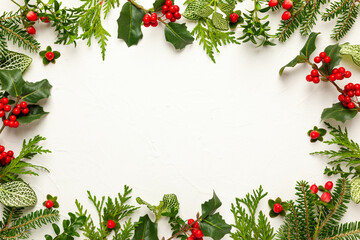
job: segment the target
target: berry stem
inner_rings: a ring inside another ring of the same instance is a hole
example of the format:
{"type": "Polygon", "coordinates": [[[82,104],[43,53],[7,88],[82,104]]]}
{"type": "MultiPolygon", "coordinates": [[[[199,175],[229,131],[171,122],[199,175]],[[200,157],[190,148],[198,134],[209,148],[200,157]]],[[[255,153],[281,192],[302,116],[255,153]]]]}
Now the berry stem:
{"type": "Polygon", "coordinates": [[[323,206],[320,211],[320,212],[319,216],[318,221],[315,232],[313,239],[316,240],[317,239],[319,227],[322,214],[323,210],[323,206]]]}

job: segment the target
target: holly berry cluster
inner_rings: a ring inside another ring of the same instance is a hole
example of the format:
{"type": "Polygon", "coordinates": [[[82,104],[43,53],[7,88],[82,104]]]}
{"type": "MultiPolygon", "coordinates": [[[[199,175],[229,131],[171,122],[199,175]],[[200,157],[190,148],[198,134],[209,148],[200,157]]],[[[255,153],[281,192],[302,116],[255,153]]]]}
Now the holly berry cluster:
{"type": "Polygon", "coordinates": [[[9,100],[7,97],[3,97],[0,101],[0,117],[3,118],[3,125],[12,128],[16,128],[20,125],[18,121],[16,116],[21,115],[27,115],[29,112],[28,104],[24,101],[19,104],[16,105],[13,109],[10,116],[6,119],[6,112],[10,112],[12,108],[9,104],[9,100]]]}
{"type": "Polygon", "coordinates": [[[191,226],[191,232],[192,234],[186,239],[189,240],[203,240],[203,236],[204,236],[202,231],[201,230],[198,222],[194,222],[196,221],[193,219],[189,219],[188,221],[188,225],[191,226]]]}
{"type": "MultiPolygon", "coordinates": [[[[33,27],[34,23],[38,20],[38,14],[31,10],[26,13],[26,19],[30,21],[30,23],[26,23],[25,26],[26,26],[26,30],[29,34],[34,35],[36,32],[36,30],[34,26],[33,27]]],[[[45,23],[49,23],[50,22],[49,17],[42,16],[41,18],[40,16],[40,20],[45,23]]]]}
{"type": "Polygon", "coordinates": [[[360,104],[357,98],[358,97],[360,96],[360,84],[357,84],[349,83],[344,87],[343,92],[343,94],[340,94],[338,97],[339,101],[342,102],[343,106],[349,108],[349,109],[358,108],[360,107],[360,104]],[[353,101],[353,96],[356,100],[353,101]]]}
{"type": "Polygon", "coordinates": [[[171,22],[175,22],[177,20],[181,18],[181,14],[179,13],[180,9],[178,5],[173,5],[172,1],[171,0],[167,0],[162,8],[162,13],[165,15],[166,19],[170,20],[171,22]]]}
{"type": "MultiPolygon", "coordinates": [[[[292,15],[291,12],[292,7],[293,9],[293,1],[291,0],[284,0],[282,6],[286,11],[282,14],[282,20],[286,21],[290,19],[292,15]]],[[[269,2],[269,6],[273,8],[275,7],[279,4],[278,0],[270,0],[269,2]]]]}
{"type": "Polygon", "coordinates": [[[321,202],[326,203],[326,204],[331,202],[332,197],[330,191],[331,191],[333,187],[333,182],[331,181],[327,181],[324,186],[319,186],[319,187],[315,184],[311,185],[310,189],[311,193],[315,195],[317,194],[319,190],[323,192],[320,198],[321,202]]]}
{"type": "Polygon", "coordinates": [[[159,26],[158,25],[158,17],[156,13],[152,13],[151,15],[149,14],[145,14],[145,16],[143,18],[143,22],[145,27],[149,27],[151,25],[153,27],[159,26]]]}
{"type": "Polygon", "coordinates": [[[3,166],[10,164],[13,159],[15,159],[14,154],[14,152],[10,150],[6,152],[5,151],[5,147],[1,145],[0,146],[0,164],[3,166]]]}

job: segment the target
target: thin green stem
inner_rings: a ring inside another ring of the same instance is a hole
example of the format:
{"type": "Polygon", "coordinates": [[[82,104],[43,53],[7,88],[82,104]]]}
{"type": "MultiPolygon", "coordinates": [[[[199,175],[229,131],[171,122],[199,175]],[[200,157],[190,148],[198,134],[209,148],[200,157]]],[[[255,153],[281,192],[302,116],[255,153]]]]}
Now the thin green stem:
{"type": "Polygon", "coordinates": [[[23,8],[22,6],[13,0],[11,0],[12,2],[18,6],[18,7],[23,8]]]}
{"type": "Polygon", "coordinates": [[[319,216],[318,221],[315,232],[313,239],[314,240],[316,240],[319,233],[318,231],[319,231],[320,222],[323,210],[323,206],[320,211],[320,212],[319,216]]]}

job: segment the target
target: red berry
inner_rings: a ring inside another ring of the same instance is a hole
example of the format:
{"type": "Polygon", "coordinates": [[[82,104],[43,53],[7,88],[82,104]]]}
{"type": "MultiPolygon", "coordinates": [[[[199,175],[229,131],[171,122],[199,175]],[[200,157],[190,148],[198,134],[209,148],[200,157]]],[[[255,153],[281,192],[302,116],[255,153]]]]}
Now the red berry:
{"type": "Polygon", "coordinates": [[[36,29],[32,26],[27,27],[26,29],[28,33],[28,34],[33,35],[36,33],[36,29]]]}
{"type": "Polygon", "coordinates": [[[9,127],[12,128],[14,127],[15,123],[14,121],[9,121],[9,127]]]}
{"type": "MultiPolygon", "coordinates": [[[[1,153],[4,152],[5,148],[3,145],[0,145],[0,153],[1,153]]],[[[2,154],[0,154],[0,155],[1,155],[2,154]]]]}
{"type": "Polygon", "coordinates": [[[238,21],[239,17],[240,16],[236,13],[231,13],[233,14],[230,14],[229,18],[232,23],[236,23],[238,21]]]}
{"type": "Polygon", "coordinates": [[[15,115],[11,115],[9,118],[10,121],[15,121],[16,120],[16,116],[15,115]]]}
{"type": "Polygon", "coordinates": [[[281,213],[283,210],[283,206],[281,204],[277,203],[276,203],[273,208],[273,211],[276,213],[281,213]]]}
{"type": "Polygon", "coordinates": [[[194,219],[189,219],[187,223],[189,224],[187,225],[190,225],[195,222],[194,219]]]}
{"type": "Polygon", "coordinates": [[[173,16],[177,19],[180,19],[181,18],[181,14],[179,12],[175,12],[173,16]]]}
{"type": "Polygon", "coordinates": [[[356,90],[355,93],[356,96],[360,96],[360,90],[356,90]]]}
{"type": "Polygon", "coordinates": [[[196,239],[192,236],[190,236],[186,239],[189,240],[194,240],[196,239]]]}
{"type": "Polygon", "coordinates": [[[18,108],[14,108],[13,110],[13,114],[18,115],[20,114],[21,110],[18,108]]]}
{"type": "Polygon", "coordinates": [[[37,20],[37,14],[33,11],[29,11],[26,15],[26,16],[29,21],[33,21],[33,22],[37,20]]]}
{"type": "Polygon", "coordinates": [[[283,8],[287,10],[293,7],[293,3],[292,0],[285,0],[282,5],[283,8]]]}
{"type": "Polygon", "coordinates": [[[339,73],[345,73],[345,71],[346,71],[344,67],[339,67],[338,69],[339,73]]]}
{"type": "Polygon", "coordinates": [[[45,23],[49,23],[49,17],[48,16],[46,17],[42,16],[44,17],[40,17],[40,20],[45,23]]]}
{"type": "Polygon", "coordinates": [[[165,4],[162,8],[162,13],[165,14],[169,11],[169,7],[166,5],[165,4]]]}
{"type": "Polygon", "coordinates": [[[27,115],[29,112],[29,110],[30,109],[26,108],[21,110],[22,114],[27,115]]]}
{"type": "Polygon", "coordinates": [[[116,225],[116,224],[113,220],[109,220],[107,223],[107,228],[110,229],[114,229],[116,225]]]}
{"type": "Polygon", "coordinates": [[[176,10],[175,6],[170,6],[169,9],[170,14],[171,13],[175,13],[176,11],[176,10]]]}
{"type": "Polygon", "coordinates": [[[352,89],[353,91],[354,85],[353,83],[349,83],[348,85],[351,91],[352,89]]]}
{"type": "Polygon", "coordinates": [[[17,103],[16,108],[21,108],[20,104],[18,104],[17,103]]]}
{"type": "Polygon", "coordinates": [[[318,188],[317,185],[313,184],[310,188],[312,194],[316,194],[318,192],[318,188]]]}
{"type": "Polygon", "coordinates": [[[145,28],[146,27],[149,27],[150,25],[150,23],[144,23],[145,28]]]}
{"type": "Polygon", "coordinates": [[[175,22],[176,20],[175,16],[174,18],[173,16],[170,20],[171,22],[175,22]]]}
{"type": "Polygon", "coordinates": [[[329,203],[331,200],[331,194],[327,192],[324,192],[321,197],[321,201],[326,202],[324,203],[329,203]]]}
{"type": "Polygon", "coordinates": [[[291,17],[291,13],[289,11],[285,11],[282,15],[282,20],[286,21],[290,19],[291,17]]]}
{"type": "Polygon", "coordinates": [[[6,158],[7,156],[7,154],[8,153],[5,152],[1,153],[2,157],[2,158],[6,158]]]}
{"type": "Polygon", "coordinates": [[[330,63],[331,61],[331,57],[327,56],[324,58],[324,62],[326,63],[330,63]]]}
{"type": "Polygon", "coordinates": [[[332,72],[334,74],[338,73],[339,72],[337,68],[334,68],[332,72]]]}
{"type": "Polygon", "coordinates": [[[354,90],[360,90],[360,84],[355,84],[354,86],[354,90]]]}
{"type": "Polygon", "coordinates": [[[349,102],[351,103],[348,103],[347,107],[350,109],[351,109],[355,108],[355,104],[353,102],[349,102]]]}
{"type": "Polygon", "coordinates": [[[143,20],[144,24],[149,24],[150,22],[150,15],[146,14],[145,16],[144,14],[143,20]]]}
{"type": "Polygon", "coordinates": [[[173,19],[173,14],[169,12],[166,14],[166,18],[170,20],[172,17],[173,19]]]}
{"type": "Polygon", "coordinates": [[[4,104],[0,102],[0,109],[1,111],[4,107],[4,104]]]}
{"type": "Polygon", "coordinates": [[[347,94],[349,97],[353,97],[354,96],[354,92],[352,91],[348,91],[347,94]]]}
{"type": "Polygon", "coordinates": [[[48,61],[52,61],[54,58],[54,53],[52,52],[47,52],[45,55],[45,56],[48,61]]]}
{"type": "Polygon", "coordinates": [[[201,230],[197,229],[196,228],[193,232],[193,233],[196,238],[200,238],[203,237],[203,234],[201,230]]]}
{"type": "Polygon", "coordinates": [[[3,123],[5,126],[9,126],[10,121],[7,119],[6,118],[3,122],[3,123]]]}
{"type": "Polygon", "coordinates": [[[344,102],[346,103],[350,103],[351,102],[351,98],[347,96],[344,98],[344,102]]]}
{"type": "Polygon", "coordinates": [[[9,105],[5,105],[4,107],[4,111],[7,112],[9,112],[11,110],[11,106],[9,105]]]}
{"type": "Polygon", "coordinates": [[[12,158],[8,156],[5,158],[5,163],[8,164],[11,162],[12,158]]]}
{"type": "Polygon", "coordinates": [[[153,23],[149,24],[153,27],[154,27],[158,26],[158,22],[153,23]]]}
{"type": "Polygon", "coordinates": [[[14,152],[10,150],[7,152],[7,156],[12,157],[14,154],[14,152]]]}
{"type": "Polygon", "coordinates": [[[334,80],[335,82],[336,78],[335,74],[332,74],[329,76],[329,80],[333,82],[334,80]]]}
{"type": "Polygon", "coordinates": [[[319,74],[318,70],[315,69],[311,71],[311,76],[314,77],[318,77],[319,75],[319,74]]]}
{"type": "Polygon", "coordinates": [[[341,94],[338,96],[338,100],[341,102],[343,102],[345,97],[343,94],[341,94]]]}
{"type": "Polygon", "coordinates": [[[5,105],[9,103],[9,99],[5,97],[1,99],[1,102],[5,105]]]}
{"type": "Polygon", "coordinates": [[[327,55],[325,52],[321,52],[319,55],[320,58],[324,59],[327,55]]]}
{"type": "Polygon", "coordinates": [[[179,6],[178,5],[174,5],[175,11],[175,12],[179,12],[180,10],[179,6]]]}
{"type": "Polygon", "coordinates": [[[345,79],[344,78],[344,76],[340,73],[336,73],[335,75],[336,79],[341,80],[345,79]]]}
{"type": "Polygon", "coordinates": [[[333,182],[331,181],[327,181],[329,182],[326,182],[324,186],[326,190],[330,190],[329,191],[333,188],[333,182]]]}
{"type": "Polygon", "coordinates": [[[316,63],[320,63],[322,59],[318,56],[317,55],[314,59],[315,64],[316,63]]]}
{"type": "Polygon", "coordinates": [[[157,14],[156,13],[152,13],[150,17],[150,23],[156,23],[157,21],[157,14]]]}
{"type": "Polygon", "coordinates": [[[168,7],[172,6],[172,1],[171,0],[167,0],[165,3],[165,5],[169,6],[168,7]]]}
{"type": "Polygon", "coordinates": [[[269,2],[269,6],[272,7],[276,7],[278,4],[278,0],[270,0],[269,2]]]}
{"type": "Polygon", "coordinates": [[[49,209],[51,209],[54,205],[53,201],[49,200],[47,200],[45,204],[45,207],[49,209]]]}
{"type": "Polygon", "coordinates": [[[344,74],[345,79],[346,78],[350,78],[352,75],[353,74],[349,71],[346,71],[344,74]]]}
{"type": "Polygon", "coordinates": [[[308,82],[312,82],[313,81],[313,77],[311,75],[307,75],[306,78],[306,79],[308,82]]]}
{"type": "Polygon", "coordinates": [[[18,121],[15,121],[14,124],[14,128],[18,128],[20,124],[18,121]]]}
{"type": "Polygon", "coordinates": [[[21,102],[20,105],[20,107],[24,109],[25,108],[27,108],[27,104],[28,106],[27,102],[21,102]]]}
{"type": "Polygon", "coordinates": [[[319,77],[314,77],[313,79],[313,83],[318,84],[320,81],[319,77]]]}
{"type": "Polygon", "coordinates": [[[317,139],[320,135],[321,134],[317,131],[313,130],[314,131],[311,131],[310,135],[311,139],[317,139]]]}
{"type": "Polygon", "coordinates": [[[0,113],[0,118],[4,117],[5,115],[5,111],[1,110],[0,113]]]}
{"type": "Polygon", "coordinates": [[[200,229],[199,223],[197,222],[196,221],[193,225],[193,228],[198,229],[200,229]]]}

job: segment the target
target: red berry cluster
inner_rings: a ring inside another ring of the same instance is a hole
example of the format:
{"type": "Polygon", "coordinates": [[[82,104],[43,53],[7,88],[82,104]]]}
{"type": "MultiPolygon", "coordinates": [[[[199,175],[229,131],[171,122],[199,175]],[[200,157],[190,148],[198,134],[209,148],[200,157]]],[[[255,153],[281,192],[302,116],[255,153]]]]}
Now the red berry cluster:
{"type": "Polygon", "coordinates": [[[165,15],[166,19],[170,20],[171,22],[175,22],[177,20],[181,18],[181,14],[179,12],[180,9],[178,5],[173,5],[172,1],[171,0],[167,0],[162,8],[162,13],[165,15]]]}
{"type": "MultiPolygon", "coordinates": [[[[331,193],[329,192],[333,187],[333,182],[331,181],[327,181],[329,182],[326,182],[323,188],[324,192],[321,196],[320,198],[322,202],[327,203],[329,203],[331,200],[331,193]]],[[[310,188],[311,193],[313,194],[317,194],[319,189],[317,185],[315,184],[313,184],[310,188]]]]}
{"type": "Polygon", "coordinates": [[[14,152],[10,150],[6,152],[5,151],[5,147],[1,145],[0,146],[0,163],[3,167],[4,166],[11,163],[12,160],[15,159],[14,154],[14,152]]]}
{"type": "MultiPolygon", "coordinates": [[[[350,83],[344,86],[343,93],[345,94],[340,94],[338,98],[341,103],[342,101],[343,106],[348,107],[346,108],[352,109],[360,106],[356,106],[355,101],[352,100],[352,97],[356,97],[360,96],[360,84],[356,84],[350,83]]],[[[359,104],[359,102],[356,103],[359,104]]]]}
{"type": "Polygon", "coordinates": [[[145,27],[149,27],[151,25],[152,27],[156,27],[158,24],[158,17],[156,13],[152,13],[150,16],[150,14],[146,14],[143,18],[143,22],[145,27]]]}
{"type": "MultiPolygon", "coordinates": [[[[27,20],[29,20],[31,22],[35,22],[39,19],[38,18],[37,14],[33,11],[28,11],[26,15],[27,20]]],[[[37,32],[36,31],[35,27],[31,25],[26,28],[26,30],[29,34],[33,35],[37,32]]],[[[40,20],[45,23],[49,23],[50,21],[49,22],[49,17],[42,16],[41,18],[40,16],[40,20]]]]}
{"type": "Polygon", "coordinates": [[[314,59],[315,63],[326,62],[324,63],[329,63],[331,62],[331,58],[328,56],[327,55],[325,52],[321,52],[318,57],[317,55],[314,59]]]}
{"type": "MultiPolygon", "coordinates": [[[[23,101],[19,104],[18,104],[13,108],[12,115],[9,116],[7,120],[6,117],[3,121],[4,126],[7,126],[11,128],[15,128],[19,127],[19,123],[16,119],[18,118],[15,116],[22,114],[22,115],[26,115],[29,113],[29,109],[27,103],[23,101]]],[[[5,117],[6,113],[6,112],[10,112],[12,108],[11,107],[8,103],[9,103],[9,99],[5,97],[3,97],[0,101],[0,117],[3,118],[5,117]]]]}
{"type": "Polygon", "coordinates": [[[188,237],[187,240],[203,240],[203,233],[200,229],[199,223],[197,221],[196,223],[194,219],[189,219],[188,221],[188,225],[192,226],[191,227],[191,232],[192,232],[191,236],[188,237]]]}
{"type": "MultiPolygon", "coordinates": [[[[313,69],[310,74],[306,76],[306,80],[309,82],[314,82],[312,83],[318,84],[320,81],[320,75],[318,70],[317,69],[313,69]]],[[[328,55],[324,52],[321,52],[319,55],[314,58],[315,63],[319,63],[328,64],[331,62],[331,57],[327,56],[328,55]]]]}
{"type": "Polygon", "coordinates": [[[343,80],[345,78],[349,78],[353,75],[352,74],[350,71],[346,71],[344,67],[340,67],[338,68],[334,68],[331,75],[329,76],[329,80],[333,82],[336,80],[343,80]]]}
{"type": "MultiPolygon", "coordinates": [[[[290,11],[287,11],[290,10],[293,6],[293,1],[291,0],[284,0],[283,4],[282,5],[283,9],[287,10],[285,11],[282,15],[282,20],[286,21],[290,19],[292,15],[290,11]]],[[[272,7],[276,7],[278,4],[278,0],[270,0],[269,2],[269,6],[272,7]]]]}

